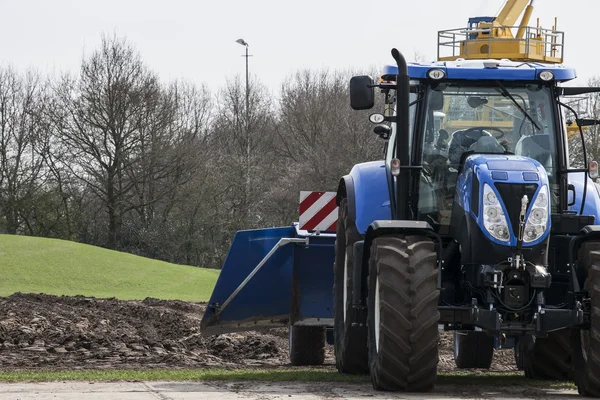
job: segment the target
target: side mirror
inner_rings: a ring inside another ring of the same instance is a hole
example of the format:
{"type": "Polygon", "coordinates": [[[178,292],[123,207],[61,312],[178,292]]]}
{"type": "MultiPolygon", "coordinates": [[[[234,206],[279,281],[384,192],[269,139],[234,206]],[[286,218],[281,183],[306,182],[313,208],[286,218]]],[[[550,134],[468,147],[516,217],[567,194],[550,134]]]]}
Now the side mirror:
{"type": "Polygon", "coordinates": [[[373,81],[370,76],[356,76],[351,78],[350,83],[350,103],[353,110],[366,110],[370,109],[374,106],[375,100],[373,81]]]}

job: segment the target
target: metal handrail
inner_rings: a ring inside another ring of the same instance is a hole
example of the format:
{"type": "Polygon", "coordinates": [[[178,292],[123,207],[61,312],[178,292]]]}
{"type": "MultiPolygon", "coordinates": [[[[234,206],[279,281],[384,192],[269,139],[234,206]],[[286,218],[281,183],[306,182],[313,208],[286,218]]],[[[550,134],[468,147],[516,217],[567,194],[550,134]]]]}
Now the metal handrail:
{"type": "Polygon", "coordinates": [[[490,35],[486,38],[482,39],[477,38],[473,39],[470,35],[479,33],[490,32],[494,29],[512,30],[522,28],[519,26],[492,26],[483,28],[479,27],[468,28],[458,28],[438,31],[438,59],[449,56],[454,57],[459,56],[461,49],[461,44],[466,44],[465,49],[468,55],[469,48],[468,43],[486,43],[490,46],[487,54],[491,54],[491,44],[495,42],[504,42],[513,41],[524,42],[526,47],[524,56],[528,57],[532,54],[530,47],[531,43],[541,44],[544,49],[539,52],[543,57],[562,58],[564,50],[564,32],[553,29],[545,29],[538,27],[525,26],[525,33],[522,38],[510,37],[494,37],[490,35]],[[449,47],[453,51],[448,51],[449,47]]]}

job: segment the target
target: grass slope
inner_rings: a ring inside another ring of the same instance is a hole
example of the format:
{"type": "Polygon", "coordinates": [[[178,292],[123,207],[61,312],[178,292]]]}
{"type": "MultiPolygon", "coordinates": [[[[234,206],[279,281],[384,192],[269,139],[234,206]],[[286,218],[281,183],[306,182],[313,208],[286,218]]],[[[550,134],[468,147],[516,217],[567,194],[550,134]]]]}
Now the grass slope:
{"type": "Polygon", "coordinates": [[[0,235],[0,296],[6,296],[17,292],[62,295],[80,295],[98,297],[114,297],[125,300],[133,300],[151,297],[168,300],[174,299],[186,301],[207,301],[212,293],[219,271],[174,264],[69,241],[24,236],[0,235]]]}

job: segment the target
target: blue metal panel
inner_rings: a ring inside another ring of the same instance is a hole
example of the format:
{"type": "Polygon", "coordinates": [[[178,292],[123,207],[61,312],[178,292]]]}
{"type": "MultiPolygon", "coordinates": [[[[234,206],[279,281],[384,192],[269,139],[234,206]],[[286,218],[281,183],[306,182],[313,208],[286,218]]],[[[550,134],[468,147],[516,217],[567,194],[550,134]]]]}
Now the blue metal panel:
{"type": "Polygon", "coordinates": [[[513,171],[536,171],[537,169],[535,165],[531,163],[528,159],[510,159],[502,158],[500,159],[490,159],[486,162],[488,170],[513,171]]]}
{"type": "MultiPolygon", "coordinates": [[[[594,215],[595,217],[596,224],[600,223],[600,197],[597,185],[588,177],[586,200],[583,212],[584,215],[594,215]]],[[[585,173],[572,173],[568,175],[568,182],[574,185],[576,194],[575,199],[575,204],[569,209],[579,213],[583,196],[583,192],[585,173]]]]}
{"type": "MultiPolygon", "coordinates": [[[[575,70],[561,65],[534,63],[520,63],[519,66],[505,66],[495,68],[474,67],[471,65],[466,65],[459,66],[461,62],[453,62],[413,63],[408,64],[408,72],[410,77],[416,79],[421,79],[426,78],[428,71],[433,68],[445,70],[448,79],[475,80],[528,80],[526,81],[538,80],[538,74],[543,70],[549,70],[553,72],[556,81],[566,81],[574,79],[577,77],[575,70]]],[[[391,65],[385,65],[382,75],[397,75],[397,66],[391,65]]],[[[507,62],[502,62],[503,66],[507,62]]]]}
{"type": "Polygon", "coordinates": [[[472,17],[468,19],[468,23],[471,24],[482,22],[493,22],[495,19],[495,17],[483,16],[479,17],[472,17]]]}
{"type": "Polygon", "coordinates": [[[296,245],[294,249],[294,298],[298,308],[294,310],[292,322],[304,319],[321,318],[333,318],[333,267],[335,256],[335,236],[310,236],[310,246],[296,245]]]}
{"type": "Polygon", "coordinates": [[[214,314],[213,306],[222,304],[229,297],[281,238],[296,237],[296,231],[294,227],[285,227],[256,230],[239,231],[235,235],[227,257],[223,266],[202,321],[202,328],[204,332],[208,327],[221,328],[220,332],[235,331],[238,323],[261,325],[261,321],[268,323],[273,319],[281,319],[284,326],[292,308],[292,291],[293,245],[289,244],[280,248],[229,304],[219,316],[214,314]]]}
{"type": "MultiPolygon", "coordinates": [[[[289,227],[242,231],[236,233],[201,323],[202,333],[207,335],[237,331],[251,330],[265,327],[286,326],[290,323],[306,319],[331,319],[333,315],[333,266],[335,255],[335,234],[308,235],[306,231],[297,231],[295,226],[289,227]],[[220,307],[282,238],[303,238],[309,236],[309,244],[288,244],[279,248],[224,309],[220,307]]],[[[323,321],[322,325],[330,325],[332,321],[323,321]]]]}
{"type": "Polygon", "coordinates": [[[358,231],[362,234],[366,233],[368,227],[374,220],[391,220],[391,212],[390,199],[385,164],[383,160],[358,164],[354,166],[350,172],[354,185],[354,195],[356,214],[355,219],[358,231]]]}
{"type": "Polygon", "coordinates": [[[526,80],[530,81],[536,79],[536,70],[528,68],[526,69],[504,68],[467,68],[446,68],[448,79],[486,80],[494,79],[495,80],[526,80]]]}

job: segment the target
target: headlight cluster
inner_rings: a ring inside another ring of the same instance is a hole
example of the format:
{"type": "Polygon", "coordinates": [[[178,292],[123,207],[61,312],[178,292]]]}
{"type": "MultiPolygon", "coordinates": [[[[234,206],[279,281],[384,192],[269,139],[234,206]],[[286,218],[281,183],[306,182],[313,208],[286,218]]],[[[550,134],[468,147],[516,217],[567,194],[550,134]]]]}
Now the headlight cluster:
{"type": "Polygon", "coordinates": [[[523,242],[532,242],[540,238],[546,230],[547,226],[549,206],[548,188],[545,184],[540,190],[533,203],[529,216],[525,225],[523,242]]]}
{"type": "Polygon", "coordinates": [[[483,219],[486,230],[495,238],[501,241],[508,242],[510,235],[506,217],[495,193],[488,184],[483,184],[483,219]]]}

